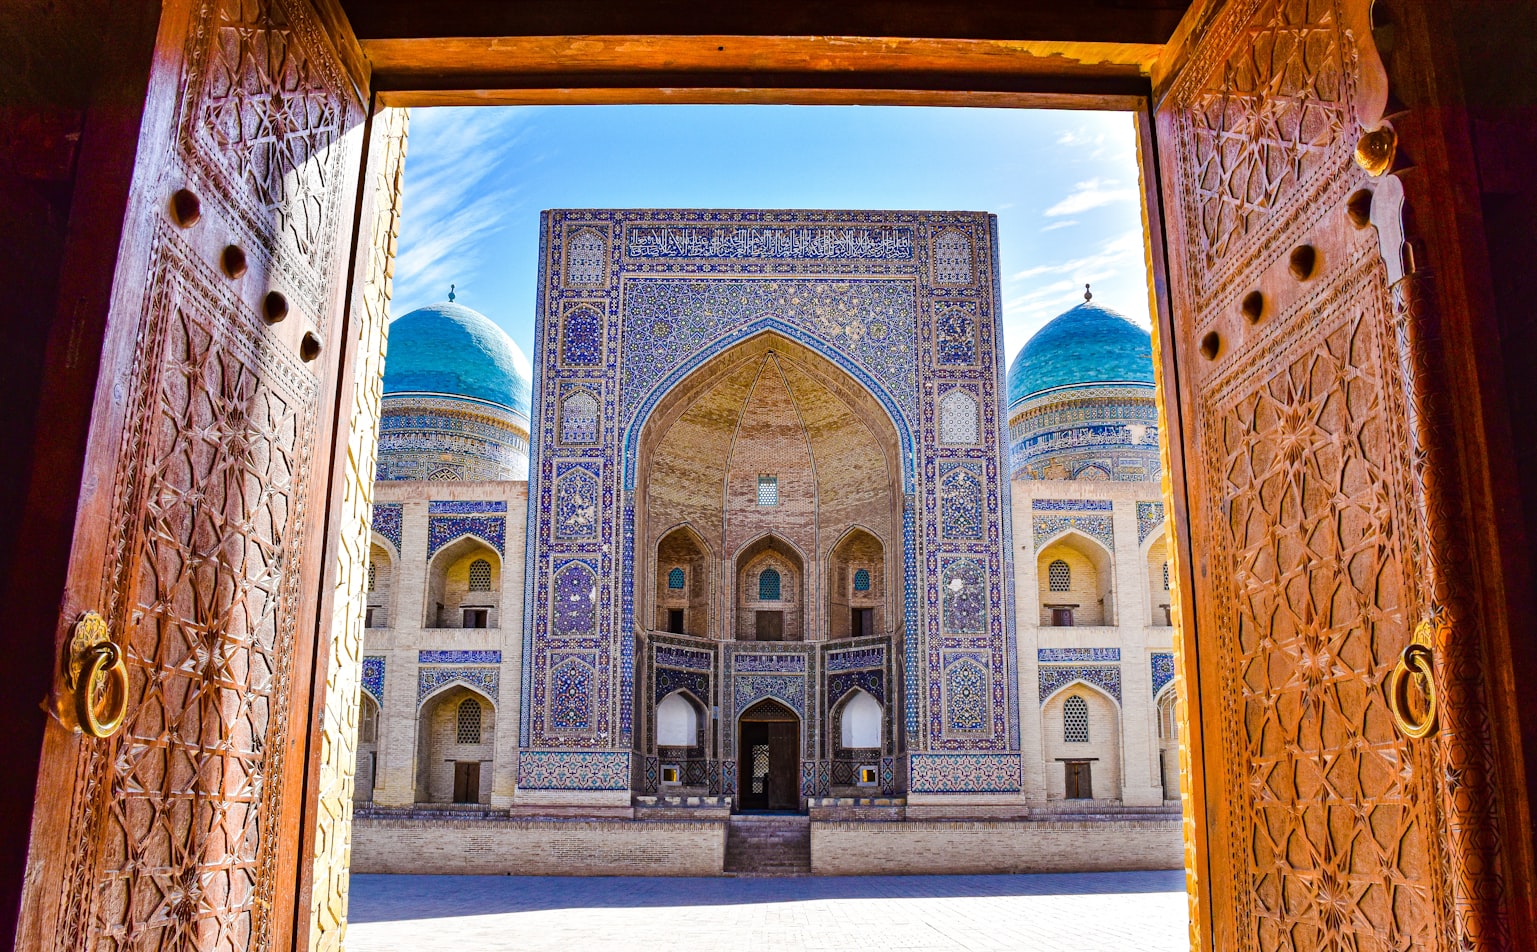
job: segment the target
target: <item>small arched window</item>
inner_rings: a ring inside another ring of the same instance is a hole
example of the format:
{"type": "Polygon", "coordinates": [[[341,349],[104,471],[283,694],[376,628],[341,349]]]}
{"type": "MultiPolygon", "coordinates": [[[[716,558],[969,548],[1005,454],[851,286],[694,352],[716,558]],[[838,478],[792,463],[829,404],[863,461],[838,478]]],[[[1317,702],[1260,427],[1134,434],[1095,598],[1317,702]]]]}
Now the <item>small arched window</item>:
{"type": "Polygon", "coordinates": [[[781,597],[781,577],[779,572],[771,567],[763,571],[759,578],[759,601],[778,601],[781,597]]]}
{"type": "Polygon", "coordinates": [[[1089,733],[1088,710],[1086,701],[1081,695],[1073,694],[1065,700],[1063,708],[1063,721],[1064,743],[1089,743],[1089,733]]]}
{"type": "Polygon", "coordinates": [[[685,575],[684,570],[680,567],[674,567],[669,572],[667,578],[667,587],[671,590],[683,590],[685,587],[685,575]]]}
{"type": "Polygon", "coordinates": [[[853,589],[857,592],[868,592],[871,588],[871,576],[868,569],[860,568],[855,571],[853,581],[853,589]]]}
{"type": "Polygon", "coordinates": [[[480,704],[475,698],[465,698],[459,705],[457,711],[456,736],[456,742],[460,744],[480,744],[482,740],[482,709],[480,704]]]}
{"type": "Polygon", "coordinates": [[[377,583],[377,565],[372,561],[368,562],[367,577],[367,589],[370,593],[376,591],[377,583]]]}
{"type": "Polygon", "coordinates": [[[358,743],[375,743],[377,735],[377,723],[378,709],[376,704],[365,698],[360,705],[360,715],[358,737],[358,743]]]}
{"type": "Polygon", "coordinates": [[[1065,561],[1059,559],[1051,562],[1048,567],[1048,586],[1050,592],[1068,592],[1071,587],[1071,575],[1070,568],[1065,561]]]}
{"type": "Polygon", "coordinates": [[[469,591],[491,591],[491,565],[486,559],[477,559],[469,566],[469,591]]]}
{"type": "Polygon", "coordinates": [[[1162,570],[1162,581],[1163,589],[1166,591],[1170,590],[1170,571],[1169,564],[1167,561],[1163,563],[1162,570]]]}

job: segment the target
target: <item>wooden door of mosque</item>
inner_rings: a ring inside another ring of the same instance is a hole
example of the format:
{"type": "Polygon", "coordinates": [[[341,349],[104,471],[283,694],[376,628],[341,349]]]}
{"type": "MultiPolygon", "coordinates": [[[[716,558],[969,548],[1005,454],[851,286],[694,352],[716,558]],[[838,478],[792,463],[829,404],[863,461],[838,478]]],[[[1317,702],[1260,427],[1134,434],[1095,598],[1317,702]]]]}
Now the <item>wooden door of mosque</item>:
{"type": "Polygon", "coordinates": [[[89,701],[77,713],[62,675],[60,715],[104,735],[119,711],[127,712],[109,737],[48,727],[18,948],[290,948],[296,921],[305,921],[304,863],[312,863],[319,726],[312,699],[324,695],[325,654],[317,652],[339,400],[347,400],[348,316],[343,312],[366,111],[343,61],[344,40],[304,0],[183,0],[162,5],[117,261],[59,636],[63,656],[77,635],[105,636],[116,649],[94,648],[78,678],[89,701]]]}
{"type": "Polygon", "coordinates": [[[1189,527],[1181,574],[1182,662],[1195,773],[1187,760],[1187,826],[1200,947],[1251,950],[1504,948],[1506,941],[1476,612],[1467,605],[1466,562],[1459,560],[1440,413],[1444,378],[1412,259],[1404,248],[1385,71],[1374,46],[1367,0],[1230,0],[1199,5],[1170,75],[1155,77],[1155,132],[1168,246],[1170,313],[1162,327],[1166,425],[1175,441],[1175,519],[1189,527]]]}

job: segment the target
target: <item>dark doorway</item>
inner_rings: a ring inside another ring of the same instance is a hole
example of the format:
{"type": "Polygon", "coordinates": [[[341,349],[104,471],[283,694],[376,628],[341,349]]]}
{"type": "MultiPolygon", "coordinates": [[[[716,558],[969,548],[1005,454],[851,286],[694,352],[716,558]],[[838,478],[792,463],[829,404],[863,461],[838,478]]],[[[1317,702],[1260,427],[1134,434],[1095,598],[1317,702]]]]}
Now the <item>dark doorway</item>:
{"type": "Polygon", "coordinates": [[[874,609],[867,607],[856,607],[852,610],[851,625],[851,637],[868,637],[874,633],[874,609]]]}
{"type": "Polygon", "coordinates": [[[680,634],[684,633],[684,609],[669,609],[667,615],[667,631],[671,633],[680,634]]]}
{"type": "Polygon", "coordinates": [[[782,611],[771,611],[761,610],[756,612],[756,641],[782,641],[784,619],[782,611]]]}
{"type": "Polygon", "coordinates": [[[1065,799],[1092,799],[1091,764],[1085,761],[1069,761],[1064,763],[1065,773],[1065,799]]]}
{"type": "Polygon", "coordinates": [[[481,763],[477,762],[455,762],[453,799],[455,803],[478,803],[480,798],[479,784],[481,763]]]}
{"type": "Polygon", "coordinates": [[[740,810],[797,810],[799,805],[798,777],[799,771],[799,720],[796,714],[775,700],[765,700],[742,715],[740,725],[738,802],[740,810]]]}

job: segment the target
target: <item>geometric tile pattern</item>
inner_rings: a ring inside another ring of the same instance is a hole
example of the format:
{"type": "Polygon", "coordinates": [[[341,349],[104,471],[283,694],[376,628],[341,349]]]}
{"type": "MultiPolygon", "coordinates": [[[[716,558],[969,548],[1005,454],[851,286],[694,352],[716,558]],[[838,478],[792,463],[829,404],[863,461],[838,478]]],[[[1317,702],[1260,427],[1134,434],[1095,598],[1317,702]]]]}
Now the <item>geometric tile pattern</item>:
{"type": "Polygon", "coordinates": [[[372,531],[376,532],[391,542],[398,552],[401,545],[403,506],[399,503],[379,503],[372,506],[372,531]]]}
{"type": "Polygon", "coordinates": [[[1156,697],[1163,687],[1173,680],[1175,672],[1173,654],[1169,652],[1151,652],[1150,657],[1153,695],[1156,697]]]}
{"type": "Polygon", "coordinates": [[[1119,662],[1121,658],[1121,649],[1117,647],[1109,648],[1043,648],[1037,650],[1037,660],[1044,663],[1057,662],[1119,662]]]}
{"type": "Polygon", "coordinates": [[[1063,687],[1075,681],[1082,681],[1100,687],[1119,703],[1122,699],[1121,669],[1119,665],[1052,665],[1040,665],[1038,672],[1038,698],[1043,705],[1050,696],[1063,687]]]}
{"type": "Polygon", "coordinates": [[[436,666],[418,667],[418,703],[424,700],[427,696],[452,683],[461,683],[476,689],[495,702],[499,696],[499,666],[456,667],[436,666]]]}
{"type": "Polygon", "coordinates": [[[1164,505],[1160,502],[1147,502],[1139,501],[1136,505],[1138,524],[1138,540],[1140,544],[1161,527],[1164,522],[1164,505]]]}
{"type": "Polygon", "coordinates": [[[381,656],[365,656],[362,662],[362,689],[372,696],[376,701],[383,703],[383,687],[386,668],[386,659],[381,656]]]}
{"type": "Polygon", "coordinates": [[[630,753],[621,751],[550,751],[520,750],[518,754],[518,787],[525,790],[628,790],[631,784],[630,753]]]}
{"type": "Polygon", "coordinates": [[[500,554],[505,551],[505,517],[500,515],[430,515],[428,525],[429,537],[428,541],[429,557],[435,554],[448,543],[467,535],[472,535],[489,544],[500,554]]]}
{"type": "Polygon", "coordinates": [[[1018,754],[950,754],[914,753],[909,756],[909,789],[914,792],[935,794],[952,793],[1013,793],[1019,791],[1021,784],[1021,761],[1018,754]]]}
{"type": "Polygon", "coordinates": [[[1108,549],[1114,552],[1114,540],[1112,522],[1110,516],[1090,515],[1065,515],[1043,516],[1037,515],[1032,517],[1032,529],[1037,551],[1064,530],[1076,530],[1102,543],[1108,549]]]}

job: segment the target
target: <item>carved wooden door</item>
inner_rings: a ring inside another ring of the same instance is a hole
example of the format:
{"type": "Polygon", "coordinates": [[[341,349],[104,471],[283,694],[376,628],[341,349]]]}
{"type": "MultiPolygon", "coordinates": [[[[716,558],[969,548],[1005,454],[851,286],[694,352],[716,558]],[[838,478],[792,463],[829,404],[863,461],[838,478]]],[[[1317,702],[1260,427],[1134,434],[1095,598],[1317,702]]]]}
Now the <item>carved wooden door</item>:
{"type": "Polygon", "coordinates": [[[301,876],[301,831],[328,490],[343,348],[343,308],[364,115],[356,84],[307,0],[170,0],[163,6],[119,254],[61,624],[61,645],[81,612],[100,612],[127,668],[126,719],[117,733],[103,740],[51,726],[45,745],[19,947],[33,949],[259,949],[290,946],[301,876]]]}
{"type": "Polygon", "coordinates": [[[1488,736],[1481,731],[1474,638],[1448,639],[1448,619],[1471,612],[1451,595],[1449,558],[1432,407],[1440,378],[1414,314],[1414,276],[1401,248],[1401,184],[1393,177],[1385,76],[1371,36],[1368,0],[1231,0],[1204,4],[1171,75],[1159,78],[1155,122],[1170,265],[1165,377],[1176,397],[1166,408],[1186,478],[1174,505],[1187,516],[1181,643],[1194,762],[1187,774],[1198,940],[1201,948],[1251,950],[1504,948],[1498,851],[1489,838],[1488,736]],[[1389,689],[1407,646],[1417,638],[1436,655],[1434,685],[1418,679],[1395,708],[1389,689]],[[1414,739],[1426,712],[1418,695],[1440,685],[1439,734],[1414,739]]]}

